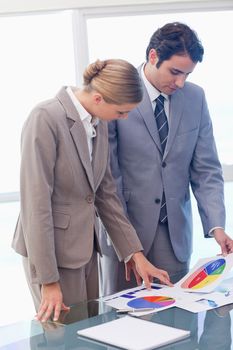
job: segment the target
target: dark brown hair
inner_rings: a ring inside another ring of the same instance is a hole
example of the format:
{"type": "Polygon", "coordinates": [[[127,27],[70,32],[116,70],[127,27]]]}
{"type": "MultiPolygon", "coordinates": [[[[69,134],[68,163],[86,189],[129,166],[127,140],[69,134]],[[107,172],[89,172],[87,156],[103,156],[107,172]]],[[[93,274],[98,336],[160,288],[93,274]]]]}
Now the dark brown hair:
{"type": "Polygon", "coordinates": [[[158,68],[164,60],[168,60],[174,55],[189,55],[191,59],[194,63],[202,61],[204,52],[204,49],[196,33],[190,28],[185,24],[178,22],[172,22],[174,23],[169,23],[158,29],[152,36],[146,51],[146,56],[147,62],[149,57],[149,53],[151,49],[155,49],[159,58],[159,60],[156,66],[158,68]]]}

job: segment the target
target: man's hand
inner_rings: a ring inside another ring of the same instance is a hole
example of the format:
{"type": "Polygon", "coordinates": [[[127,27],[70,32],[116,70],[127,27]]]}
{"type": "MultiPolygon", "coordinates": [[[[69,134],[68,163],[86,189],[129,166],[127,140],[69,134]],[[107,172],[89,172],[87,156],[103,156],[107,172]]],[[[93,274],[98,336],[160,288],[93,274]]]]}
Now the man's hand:
{"type": "Polygon", "coordinates": [[[139,285],[144,281],[146,288],[150,289],[151,285],[151,281],[152,282],[154,277],[158,279],[164,284],[169,285],[167,286],[172,286],[168,273],[165,271],[157,268],[150,263],[143,254],[142,252],[138,252],[134,254],[133,255],[129,262],[126,263],[126,280],[129,281],[130,279],[130,273],[132,269],[133,271],[138,285],[139,285]]]}
{"type": "Polygon", "coordinates": [[[63,302],[63,298],[60,286],[61,285],[57,282],[54,283],[42,285],[41,290],[41,304],[40,304],[38,312],[36,316],[37,320],[44,322],[46,322],[53,313],[53,321],[57,321],[59,317],[61,309],[62,310],[69,310],[69,306],[68,308],[63,302]]]}
{"type": "Polygon", "coordinates": [[[214,237],[215,239],[220,246],[221,247],[222,255],[226,255],[233,252],[233,240],[226,234],[222,228],[217,228],[213,230],[214,237]]]}

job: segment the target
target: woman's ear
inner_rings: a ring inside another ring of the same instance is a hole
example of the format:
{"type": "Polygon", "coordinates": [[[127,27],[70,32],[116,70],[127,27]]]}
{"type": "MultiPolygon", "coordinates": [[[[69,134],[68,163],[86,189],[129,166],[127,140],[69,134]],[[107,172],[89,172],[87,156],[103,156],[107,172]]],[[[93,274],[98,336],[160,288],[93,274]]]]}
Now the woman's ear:
{"type": "Polygon", "coordinates": [[[93,102],[97,105],[99,105],[103,100],[103,98],[101,94],[96,92],[93,94],[93,102]]]}

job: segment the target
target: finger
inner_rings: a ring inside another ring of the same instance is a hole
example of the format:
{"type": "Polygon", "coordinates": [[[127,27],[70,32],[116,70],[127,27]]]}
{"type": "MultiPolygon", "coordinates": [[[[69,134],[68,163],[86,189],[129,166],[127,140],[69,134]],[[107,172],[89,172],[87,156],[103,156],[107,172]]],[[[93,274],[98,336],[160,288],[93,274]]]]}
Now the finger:
{"type": "Polygon", "coordinates": [[[175,286],[171,283],[170,279],[168,279],[164,277],[163,277],[159,280],[163,283],[161,284],[165,284],[171,287],[175,286]]]}
{"type": "Polygon", "coordinates": [[[130,268],[127,263],[126,265],[125,263],[125,277],[126,281],[130,281],[130,268]]]}
{"type": "Polygon", "coordinates": [[[136,282],[138,286],[142,284],[142,279],[139,273],[138,273],[136,268],[134,266],[133,270],[136,280],[136,282]]]}
{"type": "Polygon", "coordinates": [[[170,278],[168,273],[166,272],[168,271],[163,270],[159,270],[161,275],[165,278],[167,278],[169,281],[170,278]]]}
{"type": "Polygon", "coordinates": [[[225,256],[227,255],[227,249],[225,244],[223,244],[221,245],[222,255],[225,256]]]}
{"type": "Polygon", "coordinates": [[[61,304],[59,303],[58,302],[55,306],[54,311],[54,315],[53,320],[56,321],[58,320],[60,315],[61,309],[61,304]]]}
{"type": "Polygon", "coordinates": [[[170,278],[169,274],[165,271],[164,270],[163,276],[166,280],[170,282],[170,278]]]}
{"type": "Polygon", "coordinates": [[[167,285],[169,286],[173,286],[173,285],[170,280],[170,278],[167,272],[162,270],[161,273],[161,274],[160,278],[159,278],[162,283],[167,285]]]}
{"type": "Polygon", "coordinates": [[[232,253],[233,249],[233,242],[230,238],[230,241],[229,239],[227,243],[228,253],[232,253]]]}
{"type": "Polygon", "coordinates": [[[133,266],[133,272],[136,279],[137,284],[139,287],[142,283],[142,279],[139,273],[138,272],[137,268],[135,267],[137,266],[133,266]]]}
{"type": "Polygon", "coordinates": [[[44,322],[45,322],[49,319],[52,314],[53,310],[53,305],[51,304],[49,304],[47,309],[43,316],[41,321],[44,322]]]}
{"type": "Polygon", "coordinates": [[[136,282],[139,287],[142,283],[142,277],[141,279],[140,275],[137,274],[136,277],[136,282]]]}
{"type": "Polygon", "coordinates": [[[66,304],[62,303],[61,309],[65,311],[66,311],[70,310],[70,307],[65,305],[66,304]]]}
{"type": "Polygon", "coordinates": [[[146,289],[151,290],[151,285],[148,275],[144,275],[146,276],[142,276],[146,289]]]}
{"type": "Polygon", "coordinates": [[[149,278],[150,283],[153,283],[154,279],[153,275],[152,277],[151,275],[149,278]]]}
{"type": "Polygon", "coordinates": [[[218,241],[218,243],[221,249],[221,251],[220,255],[226,256],[227,255],[226,248],[226,244],[224,240],[224,242],[222,241],[218,241]]]}
{"type": "Polygon", "coordinates": [[[40,305],[39,308],[38,312],[36,316],[37,320],[41,321],[42,318],[47,309],[47,303],[44,303],[40,305]]]}

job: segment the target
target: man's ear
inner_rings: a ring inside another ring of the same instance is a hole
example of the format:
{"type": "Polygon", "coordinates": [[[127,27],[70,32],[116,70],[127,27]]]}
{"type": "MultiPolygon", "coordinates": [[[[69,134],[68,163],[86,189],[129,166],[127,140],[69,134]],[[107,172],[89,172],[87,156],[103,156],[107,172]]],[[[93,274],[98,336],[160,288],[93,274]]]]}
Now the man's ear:
{"type": "Polygon", "coordinates": [[[157,51],[155,49],[151,49],[149,53],[149,62],[153,65],[157,64],[158,60],[159,62],[159,56],[158,58],[157,51]]]}
{"type": "Polygon", "coordinates": [[[103,100],[103,98],[101,94],[96,92],[93,94],[93,102],[97,105],[99,105],[103,100]]]}

